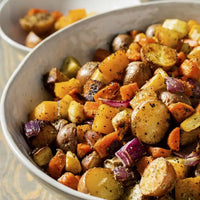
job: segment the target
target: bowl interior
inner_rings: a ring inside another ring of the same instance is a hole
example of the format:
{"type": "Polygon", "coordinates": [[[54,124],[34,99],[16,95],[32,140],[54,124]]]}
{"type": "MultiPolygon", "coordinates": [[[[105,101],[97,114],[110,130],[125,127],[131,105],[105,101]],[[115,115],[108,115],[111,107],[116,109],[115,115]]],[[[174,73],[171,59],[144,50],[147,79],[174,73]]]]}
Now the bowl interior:
{"type": "Polygon", "coordinates": [[[70,56],[74,56],[83,64],[88,61],[90,61],[96,48],[109,48],[110,40],[118,33],[124,33],[133,29],[144,30],[148,25],[160,22],[167,18],[177,18],[185,20],[193,19],[199,21],[200,21],[200,17],[199,13],[200,7],[200,3],[190,2],[182,2],[167,2],[153,3],[117,10],[88,19],[73,25],[69,28],[64,29],[51,36],[31,52],[26,57],[16,70],[10,79],[4,90],[1,101],[1,120],[3,131],[8,143],[17,156],[26,167],[34,174],[39,177],[45,182],[63,192],[80,197],[83,199],[98,199],[96,198],[81,194],[66,187],[61,185],[43,173],[33,162],[28,153],[30,150],[21,133],[22,123],[27,121],[27,114],[40,102],[48,98],[48,96],[42,85],[42,75],[53,67],[60,67],[65,57],[70,56]]]}
{"type": "Polygon", "coordinates": [[[54,11],[57,10],[61,11],[65,15],[67,15],[68,11],[72,9],[82,8],[86,8],[87,13],[94,12],[100,13],[118,8],[137,4],[140,0],[120,0],[116,3],[112,0],[102,0],[99,2],[92,0],[76,0],[72,1],[68,0],[58,0],[54,1],[44,0],[33,0],[35,1],[27,0],[5,0],[2,4],[0,10],[0,25],[1,29],[0,33],[4,39],[12,45],[17,46],[17,48],[22,48],[26,51],[30,51],[30,48],[24,46],[24,44],[27,33],[22,30],[19,23],[19,19],[25,15],[30,8],[37,8],[46,9],[50,11],[54,11]]]}

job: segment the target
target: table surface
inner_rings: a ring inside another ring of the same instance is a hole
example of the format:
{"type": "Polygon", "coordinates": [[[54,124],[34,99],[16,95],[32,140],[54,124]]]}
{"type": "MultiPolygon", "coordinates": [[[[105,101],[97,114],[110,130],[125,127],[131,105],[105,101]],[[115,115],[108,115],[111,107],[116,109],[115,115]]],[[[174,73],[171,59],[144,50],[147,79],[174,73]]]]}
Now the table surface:
{"type": "MultiPolygon", "coordinates": [[[[27,170],[17,159],[14,154],[10,150],[4,137],[1,128],[0,130],[0,187],[0,200],[47,200],[45,199],[52,200],[56,200],[60,198],[51,192],[51,193],[42,187],[38,181],[34,179],[34,178],[27,170]]],[[[4,87],[10,76],[17,66],[19,61],[23,57],[16,57],[19,55],[13,55],[14,53],[11,48],[8,48],[5,42],[0,39],[0,97],[4,87]]]]}

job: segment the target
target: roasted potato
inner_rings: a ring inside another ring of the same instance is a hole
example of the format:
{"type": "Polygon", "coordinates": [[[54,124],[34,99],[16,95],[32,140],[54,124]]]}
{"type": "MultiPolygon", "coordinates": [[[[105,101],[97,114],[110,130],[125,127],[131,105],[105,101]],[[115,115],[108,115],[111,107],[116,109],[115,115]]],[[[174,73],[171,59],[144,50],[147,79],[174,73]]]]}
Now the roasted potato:
{"type": "Polygon", "coordinates": [[[176,181],[176,173],[172,165],[165,159],[161,157],[154,160],[149,164],[145,170],[140,182],[140,188],[143,195],[150,196],[161,196],[169,192],[174,188],[176,181]]]}
{"type": "Polygon", "coordinates": [[[32,31],[39,35],[40,35],[44,34],[52,29],[54,25],[55,19],[50,13],[38,13],[31,15],[27,15],[19,20],[21,26],[24,30],[28,32],[32,31]]]}
{"type": "Polygon", "coordinates": [[[155,36],[155,29],[159,26],[161,26],[161,24],[154,24],[152,25],[151,25],[147,28],[145,33],[148,38],[151,38],[155,36]]]}
{"type": "Polygon", "coordinates": [[[169,127],[170,119],[170,115],[167,108],[161,101],[157,100],[150,100],[152,101],[147,101],[140,104],[135,108],[132,114],[131,119],[131,126],[132,134],[135,135],[138,139],[147,144],[155,144],[161,141],[165,135],[169,127]]]}
{"type": "Polygon", "coordinates": [[[125,70],[125,73],[123,83],[125,85],[136,82],[139,88],[143,85],[145,84],[145,83],[152,75],[151,71],[149,66],[144,64],[145,63],[141,62],[137,61],[139,62],[133,62],[129,63],[129,64],[125,70]]]}
{"type": "Polygon", "coordinates": [[[161,67],[166,71],[170,70],[176,63],[177,59],[175,50],[169,47],[156,43],[149,43],[142,47],[141,52],[142,61],[147,64],[148,64],[154,69],[161,67]]]}
{"type": "Polygon", "coordinates": [[[59,130],[56,140],[57,144],[57,146],[61,149],[66,152],[69,151],[75,152],[76,151],[77,141],[77,131],[76,124],[72,123],[65,125],[64,127],[59,130]]]}
{"type": "Polygon", "coordinates": [[[127,50],[129,46],[133,41],[133,39],[130,35],[126,34],[120,34],[118,35],[113,39],[112,44],[112,48],[113,52],[115,52],[119,50],[127,50]]]}
{"type": "Polygon", "coordinates": [[[82,66],[79,70],[76,76],[76,80],[77,78],[83,86],[85,84],[88,79],[89,81],[89,79],[97,68],[99,64],[99,62],[88,62],[82,66]]]}
{"type": "Polygon", "coordinates": [[[92,168],[85,172],[81,178],[78,185],[78,191],[88,194],[89,194],[102,198],[109,200],[115,200],[120,198],[123,193],[123,189],[121,184],[117,181],[116,181],[112,172],[110,169],[102,168],[92,168]]]}
{"type": "Polygon", "coordinates": [[[185,103],[189,105],[191,105],[190,99],[183,93],[173,93],[166,91],[161,91],[159,95],[159,97],[166,106],[168,106],[173,103],[181,102],[185,103]]]}

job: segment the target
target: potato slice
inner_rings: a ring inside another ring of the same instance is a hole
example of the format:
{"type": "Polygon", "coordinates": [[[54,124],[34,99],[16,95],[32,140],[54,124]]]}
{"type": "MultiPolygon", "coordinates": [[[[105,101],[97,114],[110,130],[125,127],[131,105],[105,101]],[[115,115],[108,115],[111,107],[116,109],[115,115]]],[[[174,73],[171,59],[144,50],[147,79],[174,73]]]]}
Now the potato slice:
{"type": "Polygon", "coordinates": [[[130,104],[133,109],[143,102],[149,100],[156,100],[158,99],[157,96],[156,92],[151,88],[148,88],[144,89],[140,91],[137,93],[136,94],[134,98],[130,101],[130,104]]]}
{"type": "Polygon", "coordinates": [[[176,51],[173,49],[169,47],[156,43],[150,43],[146,45],[141,49],[141,54],[143,62],[147,63],[153,68],[161,67],[166,71],[170,70],[176,63],[177,58],[176,57],[176,51]]]}
{"type": "Polygon", "coordinates": [[[110,169],[104,168],[92,168],[85,172],[83,176],[81,178],[78,185],[78,191],[88,194],[88,193],[95,196],[109,200],[115,200],[120,198],[120,197],[123,193],[122,185],[118,182],[115,179],[110,169]]]}
{"type": "Polygon", "coordinates": [[[148,101],[144,102],[136,107],[133,112],[131,118],[131,127],[132,133],[138,137],[138,139],[147,144],[155,144],[161,141],[169,127],[170,115],[167,108],[161,101],[157,100],[151,100],[153,101],[148,101]]]}
{"type": "Polygon", "coordinates": [[[176,181],[176,173],[173,167],[165,158],[161,157],[154,160],[149,164],[145,170],[140,182],[140,188],[143,195],[150,196],[161,196],[169,192],[174,188],[176,181]]]}
{"type": "Polygon", "coordinates": [[[156,27],[155,32],[155,36],[159,43],[163,45],[165,45],[169,47],[174,48],[177,46],[179,39],[179,33],[176,31],[165,28],[161,26],[157,26],[159,27],[156,27]]]}
{"type": "Polygon", "coordinates": [[[196,177],[193,177],[179,180],[177,183],[175,187],[175,199],[178,200],[187,200],[191,199],[192,200],[196,200],[200,199],[200,176],[196,177]]]}

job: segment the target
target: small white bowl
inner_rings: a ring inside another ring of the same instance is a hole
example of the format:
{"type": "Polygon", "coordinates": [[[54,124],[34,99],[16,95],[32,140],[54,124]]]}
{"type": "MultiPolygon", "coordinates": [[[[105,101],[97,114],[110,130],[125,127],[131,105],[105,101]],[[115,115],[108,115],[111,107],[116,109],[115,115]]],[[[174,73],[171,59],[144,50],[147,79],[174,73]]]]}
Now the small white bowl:
{"type": "Polygon", "coordinates": [[[74,9],[81,8],[85,8],[88,13],[92,12],[101,13],[107,11],[139,4],[140,0],[100,0],[102,1],[96,0],[3,0],[0,6],[0,34],[4,41],[10,44],[15,49],[20,51],[25,54],[32,50],[24,45],[27,33],[20,28],[19,19],[27,13],[30,8],[37,8],[46,9],[50,11],[60,10],[65,16],[69,10],[74,9]]]}
{"type": "Polygon", "coordinates": [[[116,10],[90,18],[86,19],[56,33],[44,41],[31,51],[21,63],[11,77],[6,86],[2,95],[1,104],[1,122],[4,135],[11,149],[18,158],[38,180],[40,180],[44,185],[49,187],[64,197],[67,197],[71,200],[79,199],[92,200],[99,200],[99,198],[84,194],[71,189],[59,183],[44,173],[33,161],[29,155],[30,149],[21,133],[22,123],[27,121],[27,114],[40,102],[46,99],[47,95],[43,87],[41,78],[43,74],[50,70],[52,66],[60,67],[64,58],[71,55],[75,57],[83,64],[87,61],[91,60],[92,54],[96,48],[108,48],[109,43],[116,33],[123,33],[133,29],[144,30],[148,25],[160,22],[167,18],[177,18],[185,20],[193,19],[199,21],[200,21],[200,16],[199,12],[200,8],[200,3],[189,1],[190,2],[180,1],[176,2],[172,1],[162,2],[149,3],[139,6],[116,10]]]}

